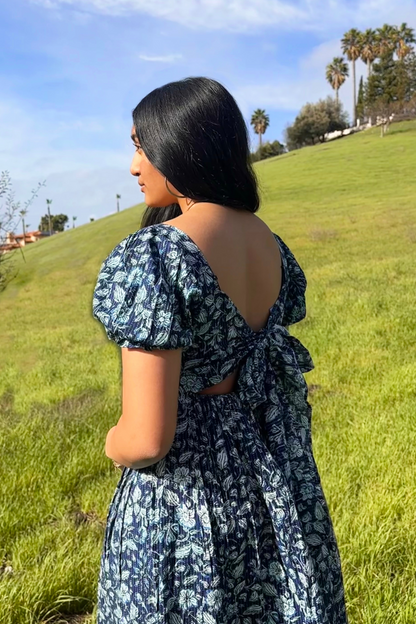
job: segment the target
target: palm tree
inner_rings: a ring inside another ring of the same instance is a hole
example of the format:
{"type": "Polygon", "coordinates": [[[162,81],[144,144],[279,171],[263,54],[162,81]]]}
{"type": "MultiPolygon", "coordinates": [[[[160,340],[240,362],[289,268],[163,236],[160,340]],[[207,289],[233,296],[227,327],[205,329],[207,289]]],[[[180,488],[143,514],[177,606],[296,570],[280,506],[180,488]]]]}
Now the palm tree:
{"type": "Polygon", "coordinates": [[[77,216],[73,216],[72,219],[73,223],[72,227],[75,228],[75,222],[77,218],[77,216]]]}
{"type": "Polygon", "coordinates": [[[269,119],[269,115],[265,114],[265,110],[256,109],[253,114],[250,122],[253,127],[255,133],[259,135],[259,150],[262,146],[262,136],[265,132],[270,123],[269,119]]]}
{"type": "Polygon", "coordinates": [[[339,102],[339,89],[344,83],[346,79],[349,75],[349,70],[348,65],[345,61],[343,57],[335,57],[331,63],[327,65],[326,70],[326,78],[329,83],[336,93],[336,99],[337,105],[339,102]]]}
{"type": "Polygon", "coordinates": [[[23,244],[24,246],[26,242],[26,238],[25,221],[24,217],[26,216],[28,211],[25,209],[23,209],[19,211],[19,213],[22,218],[23,239],[23,244]]]}
{"type": "Polygon", "coordinates": [[[117,212],[119,212],[119,201],[121,197],[121,195],[120,194],[116,194],[117,206],[117,212]]]}
{"type": "Polygon", "coordinates": [[[52,200],[48,199],[46,199],[48,215],[49,225],[49,234],[50,236],[52,232],[51,225],[51,219],[50,210],[50,206],[52,202],[52,200]]]}
{"type": "Polygon", "coordinates": [[[354,28],[347,31],[341,41],[342,50],[352,64],[353,90],[353,125],[356,126],[356,105],[357,101],[356,90],[356,69],[355,65],[356,61],[361,55],[361,49],[362,45],[361,40],[361,32],[354,28]]]}
{"type": "Polygon", "coordinates": [[[398,30],[396,27],[386,24],[384,24],[382,28],[377,28],[376,33],[376,37],[378,49],[378,56],[382,56],[388,53],[395,51],[398,44],[398,30]]]}
{"type": "Polygon", "coordinates": [[[408,27],[406,23],[402,23],[402,25],[398,28],[397,33],[397,50],[396,50],[398,58],[402,61],[411,51],[411,45],[416,43],[416,40],[414,31],[412,28],[408,27]]]}
{"type": "Polygon", "coordinates": [[[361,59],[367,64],[368,72],[368,77],[371,75],[372,65],[377,57],[378,53],[378,47],[377,42],[376,31],[372,29],[368,29],[361,35],[361,59]]]}

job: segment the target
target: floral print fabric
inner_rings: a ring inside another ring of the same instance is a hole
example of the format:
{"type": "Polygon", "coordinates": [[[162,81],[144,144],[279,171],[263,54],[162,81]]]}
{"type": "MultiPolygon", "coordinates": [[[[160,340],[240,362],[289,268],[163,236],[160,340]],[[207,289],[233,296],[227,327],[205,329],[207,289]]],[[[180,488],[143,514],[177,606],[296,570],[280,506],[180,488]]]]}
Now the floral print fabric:
{"type": "Polygon", "coordinates": [[[312,358],[302,343],[289,333],[288,326],[305,318],[306,277],[294,256],[280,237],[274,234],[281,251],[283,284],[265,328],[258,332],[253,331],[223,290],[201,251],[186,233],[172,225],[162,223],[145,227],[122,240],[102,263],[93,297],[93,316],[102,322],[108,337],[120,346],[150,350],[183,348],[177,426],[171,449],[162,460],[142,470],[124,468],[109,507],[98,584],[98,624],[257,624],[347,624],[341,566],[336,539],[312,450],[311,431],[311,410],[304,373],[314,368],[312,358]],[[236,391],[223,395],[197,394],[202,389],[220,382],[238,367],[239,375],[236,391]]]}

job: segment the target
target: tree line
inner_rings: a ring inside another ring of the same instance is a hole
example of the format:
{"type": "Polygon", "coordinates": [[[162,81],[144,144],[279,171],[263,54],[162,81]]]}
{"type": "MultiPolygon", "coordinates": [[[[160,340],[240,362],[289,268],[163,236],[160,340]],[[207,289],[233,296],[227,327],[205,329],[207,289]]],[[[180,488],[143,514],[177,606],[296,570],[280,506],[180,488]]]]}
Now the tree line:
{"type": "Polygon", "coordinates": [[[345,130],[350,124],[348,115],[339,99],[339,91],[352,71],[353,99],[352,127],[356,127],[358,119],[361,125],[369,122],[373,125],[379,119],[382,123],[382,135],[393,115],[398,119],[416,117],[416,54],[414,46],[416,42],[415,31],[403,22],[399,27],[387,24],[375,29],[369,28],[362,32],[356,29],[351,29],[341,38],[340,45],[343,56],[337,56],[326,67],[326,79],[335,92],[335,98],[328,97],[315,103],[306,102],[292,124],[288,125],[284,131],[285,145],[278,141],[262,144],[262,136],[269,125],[269,117],[263,109],[255,110],[250,122],[259,138],[258,150],[251,155],[253,161],[277,155],[295,149],[325,141],[328,133],[345,130]],[[356,62],[360,59],[367,65],[367,78],[361,76],[357,97],[356,62]]]}
{"type": "MultiPolygon", "coordinates": [[[[353,99],[353,125],[357,125],[357,120],[371,120],[378,115],[383,116],[403,112],[416,113],[416,57],[414,45],[416,41],[414,30],[403,22],[400,27],[387,24],[375,29],[368,29],[362,32],[356,29],[351,29],[341,38],[341,48],[352,68],[353,99]],[[360,58],[367,66],[367,80],[361,77],[358,98],[357,94],[356,63],[360,58]]],[[[343,56],[337,56],[326,66],[326,78],[335,91],[337,102],[339,97],[339,90],[349,75],[349,66],[343,56]]]]}

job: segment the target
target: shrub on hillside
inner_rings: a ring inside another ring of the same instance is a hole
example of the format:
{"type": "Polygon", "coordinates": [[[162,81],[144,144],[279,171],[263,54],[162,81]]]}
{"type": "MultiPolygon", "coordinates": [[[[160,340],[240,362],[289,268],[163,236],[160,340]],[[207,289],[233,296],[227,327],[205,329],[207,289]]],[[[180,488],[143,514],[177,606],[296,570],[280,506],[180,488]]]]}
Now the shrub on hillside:
{"type": "MultiPolygon", "coordinates": [[[[65,230],[65,226],[69,219],[67,215],[61,213],[57,215],[50,215],[51,228],[52,232],[62,232],[65,230]]],[[[49,232],[49,215],[47,213],[41,217],[41,220],[38,229],[43,232],[49,232]]]]}
{"type": "Polygon", "coordinates": [[[271,142],[267,142],[262,145],[257,151],[251,154],[252,162],[255,162],[272,157],[280,155],[286,152],[286,147],[277,140],[271,142]]]}
{"type": "Polygon", "coordinates": [[[324,142],[327,134],[336,131],[341,131],[347,128],[349,124],[348,119],[348,115],[341,104],[333,98],[329,96],[324,100],[319,100],[316,104],[310,103],[304,105],[292,125],[287,127],[285,132],[286,144],[289,151],[309,145],[313,145],[318,142],[324,142]]]}

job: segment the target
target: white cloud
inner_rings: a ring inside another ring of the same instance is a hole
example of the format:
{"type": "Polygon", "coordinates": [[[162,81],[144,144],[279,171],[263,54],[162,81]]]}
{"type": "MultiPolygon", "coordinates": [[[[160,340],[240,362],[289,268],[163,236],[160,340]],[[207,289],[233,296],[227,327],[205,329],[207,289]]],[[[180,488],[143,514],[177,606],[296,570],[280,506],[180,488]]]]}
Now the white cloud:
{"type": "Polygon", "coordinates": [[[113,119],[102,119],[90,116],[79,117],[70,115],[68,112],[51,109],[42,111],[33,111],[18,100],[3,98],[0,104],[0,170],[9,170],[12,176],[23,177],[28,175],[44,178],[45,170],[48,175],[65,170],[83,168],[89,170],[96,168],[97,164],[104,166],[125,166],[126,155],[121,151],[95,147],[67,147],[67,139],[73,138],[73,132],[77,132],[79,143],[87,142],[90,134],[99,135],[103,132],[120,136],[127,135],[131,127],[113,119]]]}
{"type": "Polygon", "coordinates": [[[276,79],[272,82],[250,82],[233,90],[233,93],[246,119],[251,113],[254,108],[270,108],[276,110],[298,111],[306,101],[315,101],[322,97],[326,97],[330,91],[329,86],[325,79],[325,66],[333,56],[340,42],[329,42],[316,47],[306,56],[300,59],[298,70],[282,67],[280,71],[276,73],[276,79]]]}
{"type": "Polygon", "coordinates": [[[82,25],[86,25],[90,23],[92,21],[92,17],[89,13],[77,11],[76,10],[71,12],[73,17],[74,21],[82,25]]]}
{"type": "Polygon", "coordinates": [[[335,39],[333,40],[327,41],[313,48],[309,54],[301,59],[299,64],[300,70],[306,72],[316,71],[321,71],[323,67],[327,65],[335,56],[342,56],[341,48],[339,39],[335,39]]]}
{"type": "Polygon", "coordinates": [[[34,4],[40,5],[49,10],[51,18],[59,22],[62,21],[71,21],[82,26],[88,25],[94,18],[87,5],[86,10],[79,11],[74,8],[70,11],[64,12],[60,10],[60,0],[56,1],[57,0],[29,0],[34,4]]]}
{"type": "Polygon", "coordinates": [[[393,3],[389,0],[208,0],[128,0],[31,0],[48,8],[55,8],[64,5],[109,15],[145,14],[158,18],[162,18],[195,29],[216,29],[250,33],[259,28],[271,27],[275,29],[327,31],[331,28],[346,28],[346,26],[368,27],[374,24],[375,18],[381,25],[385,21],[396,23],[407,21],[416,24],[416,6],[414,0],[403,0],[399,3],[393,3]]]}
{"type": "Polygon", "coordinates": [[[171,54],[163,56],[151,56],[142,54],[138,56],[142,60],[152,62],[162,62],[173,63],[175,60],[183,58],[183,54],[171,54]]]}
{"type": "Polygon", "coordinates": [[[54,8],[64,5],[75,7],[81,7],[88,10],[109,15],[122,15],[136,13],[146,14],[158,18],[163,18],[192,28],[217,29],[226,29],[236,31],[250,30],[257,26],[261,26],[273,23],[278,23],[284,26],[299,20],[305,20],[308,16],[308,0],[300,0],[295,7],[293,2],[282,0],[233,0],[154,0],[150,2],[146,0],[31,0],[48,8],[54,8]]]}

